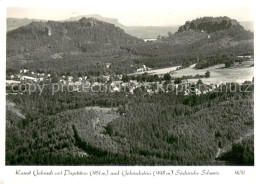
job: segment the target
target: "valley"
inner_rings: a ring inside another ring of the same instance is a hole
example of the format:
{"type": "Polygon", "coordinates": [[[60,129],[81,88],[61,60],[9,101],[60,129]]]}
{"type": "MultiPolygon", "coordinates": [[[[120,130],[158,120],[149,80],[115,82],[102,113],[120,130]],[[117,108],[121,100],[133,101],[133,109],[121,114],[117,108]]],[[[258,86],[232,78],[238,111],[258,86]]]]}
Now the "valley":
{"type": "Polygon", "coordinates": [[[106,18],[94,14],[89,16],[69,18],[64,21],[24,21],[24,26],[18,27],[7,32],[6,85],[6,165],[117,165],[132,166],[136,165],[203,166],[216,165],[216,154],[229,146],[225,159],[240,165],[254,165],[253,139],[247,133],[254,131],[254,33],[243,27],[237,20],[226,17],[203,17],[188,21],[178,27],[165,27],[127,28],[116,19],[106,18]],[[250,137],[242,141],[241,137],[250,137]],[[236,88],[243,89],[237,92],[236,88]]]}

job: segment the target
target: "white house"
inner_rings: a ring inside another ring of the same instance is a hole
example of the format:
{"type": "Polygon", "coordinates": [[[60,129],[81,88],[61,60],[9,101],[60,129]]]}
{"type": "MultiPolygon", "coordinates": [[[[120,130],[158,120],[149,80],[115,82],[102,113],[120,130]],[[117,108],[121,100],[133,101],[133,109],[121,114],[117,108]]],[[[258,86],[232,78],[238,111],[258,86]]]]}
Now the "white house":
{"type": "Polygon", "coordinates": [[[67,81],[63,79],[60,79],[59,82],[65,84],[66,84],[67,81]]]}
{"type": "Polygon", "coordinates": [[[20,81],[10,80],[6,80],[6,84],[9,85],[13,84],[17,84],[22,83],[20,81]]]}
{"type": "Polygon", "coordinates": [[[106,68],[110,68],[111,64],[112,63],[105,63],[106,67],[106,68]]]}
{"type": "Polygon", "coordinates": [[[148,71],[152,69],[153,68],[149,68],[145,66],[147,65],[143,65],[143,68],[141,68],[137,69],[137,73],[138,72],[148,71]]]}
{"type": "Polygon", "coordinates": [[[117,86],[113,87],[112,91],[113,89],[113,92],[119,92],[120,90],[121,89],[117,86]]]}
{"type": "Polygon", "coordinates": [[[137,72],[143,72],[145,70],[142,68],[138,69],[137,68],[137,72]]]}
{"type": "Polygon", "coordinates": [[[148,93],[150,94],[153,93],[152,89],[148,89],[147,92],[148,93]]]}
{"type": "Polygon", "coordinates": [[[26,73],[30,71],[26,69],[23,69],[23,73],[26,73]]]}
{"type": "Polygon", "coordinates": [[[117,78],[120,80],[122,80],[122,75],[117,75],[117,78]]]}
{"type": "Polygon", "coordinates": [[[16,78],[21,79],[22,75],[20,74],[15,75],[16,78]]]}
{"type": "Polygon", "coordinates": [[[137,80],[130,80],[130,84],[131,83],[138,85],[138,84],[137,80]]]}
{"type": "Polygon", "coordinates": [[[68,81],[68,85],[70,86],[74,85],[74,82],[70,81],[68,81]]]}
{"type": "Polygon", "coordinates": [[[68,81],[72,81],[73,80],[73,76],[68,76],[68,81]]]}
{"type": "Polygon", "coordinates": [[[73,84],[77,85],[81,85],[83,83],[81,81],[77,81],[73,84]]]}
{"type": "Polygon", "coordinates": [[[37,78],[28,76],[23,76],[19,79],[22,80],[30,80],[36,82],[37,82],[37,78]]]}
{"type": "Polygon", "coordinates": [[[195,94],[198,95],[202,94],[201,93],[201,91],[196,88],[195,90],[195,94]]]}
{"type": "Polygon", "coordinates": [[[129,91],[132,95],[134,92],[134,88],[130,88],[129,91]]]}
{"type": "Polygon", "coordinates": [[[37,73],[38,76],[45,76],[45,74],[43,73],[37,73]]]}
{"type": "Polygon", "coordinates": [[[98,82],[94,82],[92,86],[99,86],[99,83],[98,82]]]}
{"type": "Polygon", "coordinates": [[[111,84],[111,86],[118,86],[123,82],[121,81],[113,81],[111,84]]]}

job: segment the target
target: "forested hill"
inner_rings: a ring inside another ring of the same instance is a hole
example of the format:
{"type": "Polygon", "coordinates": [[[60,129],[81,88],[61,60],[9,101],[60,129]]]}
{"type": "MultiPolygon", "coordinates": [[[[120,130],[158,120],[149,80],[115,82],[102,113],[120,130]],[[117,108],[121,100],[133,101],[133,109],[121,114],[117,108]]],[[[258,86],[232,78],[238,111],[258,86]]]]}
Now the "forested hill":
{"type": "Polygon", "coordinates": [[[194,20],[190,21],[186,21],[185,25],[180,26],[177,33],[173,34],[169,33],[165,40],[171,40],[175,41],[179,39],[185,40],[189,39],[189,43],[193,43],[193,41],[197,41],[202,40],[206,38],[211,38],[211,42],[214,41],[222,39],[231,40],[235,40],[237,41],[253,39],[254,35],[253,36],[253,32],[246,30],[243,26],[242,27],[238,21],[225,16],[226,17],[208,17],[198,18],[194,20]]]}
{"type": "Polygon", "coordinates": [[[129,49],[140,57],[136,59],[138,63],[143,63],[147,66],[153,68],[158,68],[181,65],[186,66],[199,62],[209,56],[221,61],[221,57],[224,55],[238,55],[246,53],[250,53],[253,54],[254,50],[254,33],[245,29],[235,20],[225,17],[204,17],[191,21],[187,21],[184,25],[179,27],[178,32],[174,33],[169,32],[168,37],[159,36],[157,41],[136,45],[129,49]]]}
{"type": "Polygon", "coordinates": [[[178,32],[174,33],[169,33],[167,37],[159,36],[157,41],[147,42],[127,34],[120,28],[112,24],[101,21],[94,18],[84,18],[77,21],[72,21],[58,22],[54,21],[42,22],[33,22],[30,24],[8,32],[7,35],[7,68],[17,69],[26,68],[35,71],[40,69],[47,72],[52,71],[59,73],[84,73],[87,75],[98,75],[106,73],[117,74],[131,73],[136,71],[139,66],[145,65],[151,68],[161,68],[181,65],[185,67],[195,63],[199,63],[204,62],[203,66],[209,66],[225,62],[223,58],[231,58],[243,54],[254,54],[254,34],[250,31],[245,30],[237,21],[226,17],[206,17],[194,20],[180,27],[178,32]],[[106,68],[104,63],[111,63],[112,67],[106,68]],[[52,57],[58,55],[59,59],[52,57]]]}
{"type": "Polygon", "coordinates": [[[242,29],[243,27],[235,20],[225,16],[226,17],[208,17],[198,18],[194,20],[190,21],[186,21],[186,23],[182,26],[179,27],[178,32],[181,32],[186,31],[191,29],[194,30],[201,30],[206,31],[209,33],[231,28],[242,29]]]}
{"type": "Polygon", "coordinates": [[[60,22],[55,21],[41,22],[33,22],[30,24],[11,31],[7,33],[7,54],[10,55],[27,52],[35,50],[40,49],[44,51],[48,50],[63,51],[67,50],[71,51],[76,49],[80,49],[81,51],[85,51],[89,49],[94,49],[101,48],[105,45],[120,46],[118,45],[132,44],[136,43],[143,42],[142,40],[134,37],[127,34],[120,28],[112,24],[106,23],[98,20],[94,18],[86,18],[84,17],[78,21],[60,22]]]}

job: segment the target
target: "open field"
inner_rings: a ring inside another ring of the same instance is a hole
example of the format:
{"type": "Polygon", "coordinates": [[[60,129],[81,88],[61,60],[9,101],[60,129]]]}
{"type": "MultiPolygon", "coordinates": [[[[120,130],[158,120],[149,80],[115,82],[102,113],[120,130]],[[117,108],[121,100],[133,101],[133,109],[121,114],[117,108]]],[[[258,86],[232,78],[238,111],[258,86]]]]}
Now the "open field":
{"type": "Polygon", "coordinates": [[[116,111],[118,109],[116,108],[110,108],[104,107],[94,106],[88,107],[90,106],[86,107],[85,106],[85,110],[89,111],[90,110],[94,110],[95,111],[107,113],[112,111],[116,111]]]}
{"type": "Polygon", "coordinates": [[[177,67],[181,67],[179,66],[173,66],[175,67],[170,67],[166,68],[158,69],[147,71],[141,72],[137,72],[129,75],[137,75],[145,73],[147,73],[151,75],[155,75],[156,74],[158,75],[168,73],[171,71],[173,71],[177,69],[177,67]]]}
{"type": "MultiPolygon", "coordinates": [[[[254,75],[254,61],[245,61],[240,64],[238,63],[237,62],[235,66],[229,68],[225,68],[224,64],[220,64],[216,65],[203,69],[196,69],[194,68],[195,64],[192,65],[187,68],[182,69],[176,71],[177,67],[181,67],[179,66],[172,67],[166,68],[153,70],[142,72],[137,72],[130,75],[139,75],[145,73],[145,72],[151,75],[153,75],[158,74],[156,75],[165,74],[171,72],[171,76],[174,77],[178,77],[187,76],[191,75],[194,76],[198,74],[200,75],[204,75],[207,71],[210,71],[210,78],[202,78],[203,83],[222,83],[231,82],[242,83],[246,80],[250,80],[251,81],[254,75]]],[[[188,82],[196,82],[199,80],[197,79],[189,79],[188,82]]]]}
{"type": "MultiPolygon", "coordinates": [[[[208,68],[202,69],[196,69],[194,68],[195,64],[190,66],[190,67],[180,70],[176,71],[174,71],[172,76],[175,77],[180,77],[190,75],[194,76],[198,74],[202,75],[206,73],[206,71],[210,71],[210,78],[202,78],[203,83],[215,83],[213,84],[231,82],[242,83],[247,80],[251,81],[254,75],[254,61],[246,61],[240,64],[236,63],[235,67],[225,68],[224,64],[215,65],[208,68]]],[[[199,80],[197,79],[189,79],[188,82],[196,82],[199,80]]]]}

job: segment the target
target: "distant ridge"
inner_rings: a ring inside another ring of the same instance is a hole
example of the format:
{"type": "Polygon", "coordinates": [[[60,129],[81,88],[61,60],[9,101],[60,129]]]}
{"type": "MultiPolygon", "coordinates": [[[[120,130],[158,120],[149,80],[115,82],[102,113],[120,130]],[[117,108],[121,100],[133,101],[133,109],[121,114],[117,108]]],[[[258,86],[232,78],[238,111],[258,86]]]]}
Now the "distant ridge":
{"type": "MultiPolygon", "coordinates": [[[[101,21],[109,23],[121,28],[127,33],[133,36],[143,39],[152,38],[156,38],[160,35],[161,36],[168,36],[168,32],[174,33],[177,31],[179,26],[126,26],[120,23],[117,18],[112,18],[104,17],[100,15],[96,14],[91,14],[87,15],[82,15],[68,18],[63,21],[75,21],[79,20],[83,17],[84,17],[88,18],[93,17],[101,21]]],[[[19,18],[18,18],[7,18],[7,32],[29,24],[34,21],[38,21],[45,22],[48,20],[37,19],[19,18]]],[[[239,23],[247,30],[254,31],[253,22],[251,21],[244,21],[239,23]]]]}
{"type": "Polygon", "coordinates": [[[7,35],[7,53],[12,55],[19,53],[24,53],[35,50],[39,49],[47,51],[55,50],[56,52],[68,50],[69,51],[76,50],[80,50],[86,52],[96,51],[101,49],[104,47],[111,47],[113,46],[118,47],[122,44],[131,44],[140,42],[144,42],[142,40],[127,34],[120,28],[112,24],[104,22],[94,18],[86,18],[84,17],[77,21],[64,21],[32,22],[29,24],[8,32],[7,35]]]}
{"type": "Polygon", "coordinates": [[[94,18],[98,19],[98,20],[112,24],[113,24],[118,27],[122,28],[126,27],[117,21],[119,20],[115,18],[113,18],[103,17],[103,16],[96,14],[91,14],[87,15],[83,15],[72,17],[69,18],[64,20],[65,21],[77,21],[84,17],[87,18],[92,18],[90,17],[94,18]]]}
{"type": "Polygon", "coordinates": [[[63,21],[74,21],[79,20],[83,17],[84,17],[88,18],[93,17],[99,20],[110,23],[125,30],[125,32],[129,34],[138,38],[144,39],[151,38],[157,38],[159,34],[160,35],[163,36],[167,36],[169,31],[173,33],[177,31],[179,26],[126,26],[122,24],[115,18],[110,18],[101,16],[97,14],[90,14],[88,15],[83,15],[72,17],[70,17],[70,18],[63,21]]]}
{"type": "Polygon", "coordinates": [[[7,18],[7,32],[18,28],[24,26],[25,26],[29,24],[34,21],[42,22],[46,22],[46,20],[39,19],[35,19],[21,18],[7,18]]]}

